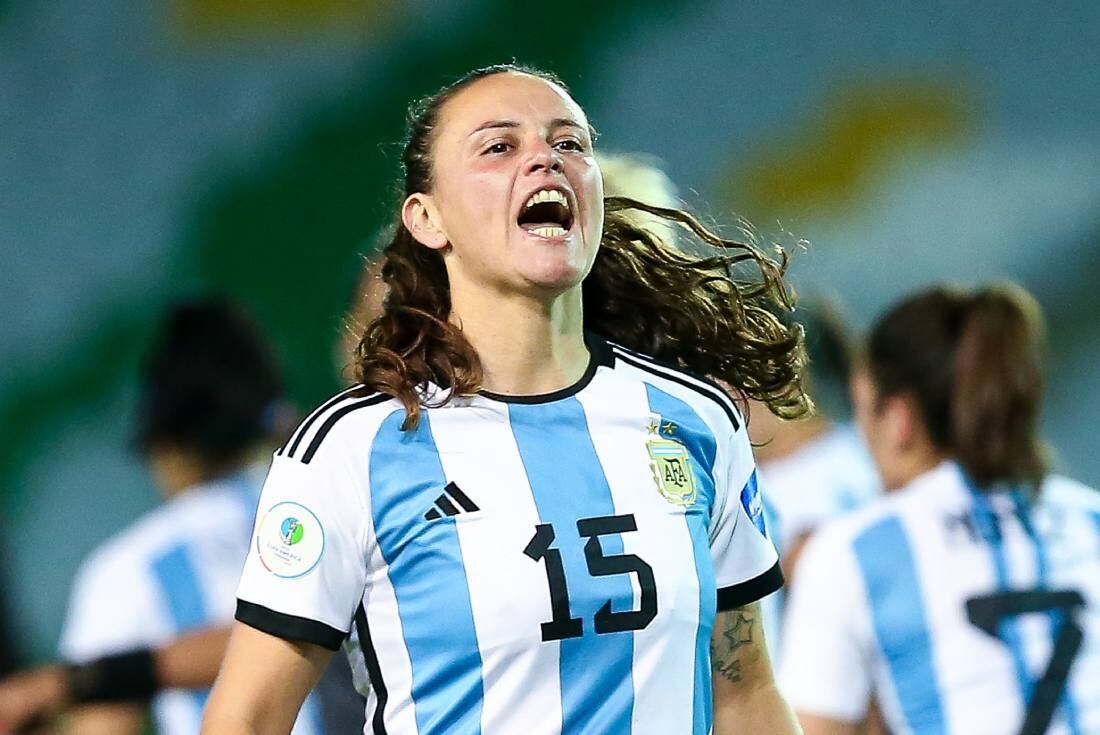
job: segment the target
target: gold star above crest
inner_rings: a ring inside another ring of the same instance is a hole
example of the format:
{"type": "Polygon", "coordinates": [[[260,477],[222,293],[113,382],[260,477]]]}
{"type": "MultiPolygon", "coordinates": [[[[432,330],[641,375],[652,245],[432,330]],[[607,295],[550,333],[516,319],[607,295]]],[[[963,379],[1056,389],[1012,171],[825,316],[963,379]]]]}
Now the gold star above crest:
{"type": "Polygon", "coordinates": [[[674,423],[670,422],[666,422],[661,425],[660,430],[663,433],[671,435],[675,431],[676,427],[674,423]]]}
{"type": "Polygon", "coordinates": [[[657,435],[659,434],[660,426],[660,422],[651,418],[647,426],[647,429],[650,434],[657,435]]]}

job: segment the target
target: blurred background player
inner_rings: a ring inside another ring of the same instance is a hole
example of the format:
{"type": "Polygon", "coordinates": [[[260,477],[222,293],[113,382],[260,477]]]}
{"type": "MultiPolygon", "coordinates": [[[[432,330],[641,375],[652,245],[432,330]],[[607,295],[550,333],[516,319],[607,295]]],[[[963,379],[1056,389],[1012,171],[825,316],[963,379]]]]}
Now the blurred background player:
{"type": "Polygon", "coordinates": [[[796,421],[782,421],[755,403],[750,406],[749,427],[762,477],[768,486],[767,510],[771,536],[780,550],[785,576],[789,579],[800,551],[813,529],[826,520],[853,509],[873,498],[880,492],[880,485],[872,460],[858,431],[850,422],[851,410],[848,394],[852,355],[848,333],[836,307],[825,300],[802,302],[789,320],[799,323],[804,330],[810,365],[806,378],[817,408],[815,415],[796,421]]]}
{"type": "Polygon", "coordinates": [[[789,597],[782,668],[783,689],[799,712],[806,735],[839,735],[856,732],[874,695],[892,732],[988,735],[1100,733],[1100,494],[1065,478],[1049,478],[1037,432],[1043,384],[1042,356],[1044,328],[1037,303],[1018,286],[994,286],[971,292],[936,287],[907,299],[887,313],[874,328],[854,387],[855,410],[888,494],[871,505],[823,527],[805,547],[789,597]]]}
{"type": "MultiPolygon", "coordinates": [[[[193,735],[199,730],[203,705],[225,646],[226,633],[218,628],[231,620],[241,564],[247,552],[267,457],[278,432],[283,384],[271,350],[248,318],[230,304],[213,299],[180,304],[166,313],[143,368],[136,441],[166,502],[99,547],[83,564],[76,578],[60,645],[61,658],[72,665],[45,667],[0,685],[0,728],[17,728],[24,720],[65,704],[71,709],[63,730],[73,735],[122,735],[141,733],[150,702],[159,735],[193,735]],[[203,688],[156,690],[166,682],[203,688]],[[153,647],[170,645],[154,657],[153,647]]],[[[294,729],[295,735],[313,735],[321,732],[312,697],[294,729]]]]}
{"type": "MultiPolygon", "coordinates": [[[[809,360],[806,381],[817,408],[815,415],[795,421],[781,421],[763,406],[753,401],[748,412],[749,430],[759,466],[760,477],[766,489],[765,509],[768,531],[779,552],[785,578],[791,581],[800,551],[814,529],[822,523],[865,504],[882,492],[874,466],[859,431],[850,423],[851,410],[848,393],[852,356],[850,338],[838,309],[825,299],[803,301],[792,316],[782,317],[803,326],[809,360]]],[[[782,604],[786,593],[781,590],[765,599],[768,641],[779,659],[781,640],[782,604]]]]}

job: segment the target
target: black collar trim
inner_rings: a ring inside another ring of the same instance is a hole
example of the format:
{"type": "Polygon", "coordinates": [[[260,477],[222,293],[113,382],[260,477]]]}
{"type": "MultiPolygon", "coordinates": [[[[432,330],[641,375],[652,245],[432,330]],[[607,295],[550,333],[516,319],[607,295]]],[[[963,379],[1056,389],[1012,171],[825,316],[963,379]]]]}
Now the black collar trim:
{"type": "Polygon", "coordinates": [[[479,391],[479,395],[492,400],[512,404],[545,404],[571,397],[583,390],[592,380],[600,366],[613,367],[615,356],[609,344],[604,338],[589,332],[584,332],[585,343],[590,353],[590,361],[584,373],[578,381],[572,385],[550,393],[530,395],[522,395],[500,394],[484,390],[479,391]]]}

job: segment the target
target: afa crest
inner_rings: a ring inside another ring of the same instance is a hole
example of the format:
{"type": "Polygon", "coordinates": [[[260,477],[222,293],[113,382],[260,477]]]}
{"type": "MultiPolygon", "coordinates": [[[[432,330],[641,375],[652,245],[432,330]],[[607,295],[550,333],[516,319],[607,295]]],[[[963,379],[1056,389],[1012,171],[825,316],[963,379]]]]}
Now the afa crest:
{"type": "Polygon", "coordinates": [[[682,506],[691,506],[696,502],[697,494],[694,475],[688,450],[683,444],[671,439],[654,438],[647,441],[647,447],[650,458],[650,465],[658,490],[665,499],[671,503],[682,506]]]}

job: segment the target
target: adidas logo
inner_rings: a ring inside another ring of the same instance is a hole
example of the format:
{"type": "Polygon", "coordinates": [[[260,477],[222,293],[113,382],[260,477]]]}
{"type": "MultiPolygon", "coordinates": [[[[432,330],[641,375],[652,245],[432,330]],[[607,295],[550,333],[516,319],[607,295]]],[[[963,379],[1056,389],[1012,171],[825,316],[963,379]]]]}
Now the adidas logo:
{"type": "Polygon", "coordinates": [[[445,487],[443,492],[435,501],[434,507],[430,508],[424,515],[425,520],[432,521],[440,518],[444,515],[449,516],[455,516],[465,512],[473,512],[481,509],[453,482],[449,482],[445,487]]]}

